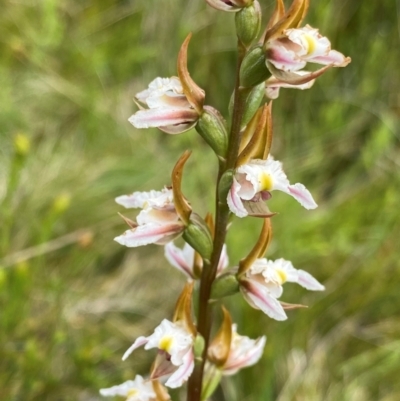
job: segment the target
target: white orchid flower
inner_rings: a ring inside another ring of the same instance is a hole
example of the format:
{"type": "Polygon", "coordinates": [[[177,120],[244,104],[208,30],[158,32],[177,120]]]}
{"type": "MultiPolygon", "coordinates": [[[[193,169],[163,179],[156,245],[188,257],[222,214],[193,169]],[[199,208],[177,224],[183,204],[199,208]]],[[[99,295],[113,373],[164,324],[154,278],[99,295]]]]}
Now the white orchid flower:
{"type": "Polygon", "coordinates": [[[132,228],[114,239],[117,242],[128,247],[135,247],[154,243],[162,246],[180,235],[184,229],[184,225],[176,212],[173,201],[173,194],[171,189],[165,188],[161,191],[139,192],[135,192],[130,195],[124,195],[116,198],[116,202],[126,208],[142,208],[136,219],[137,223],[131,222],[127,222],[132,228]]]}
{"type": "Polygon", "coordinates": [[[180,81],[178,77],[164,78],[158,77],[150,83],[148,89],[138,93],[136,96],[137,100],[148,107],[148,109],[142,108],[129,118],[129,122],[137,128],[144,128],[157,127],[169,134],[177,134],[185,132],[195,125],[199,117],[198,113],[192,107],[185,95],[180,81]]]}
{"type": "Polygon", "coordinates": [[[148,350],[156,347],[159,351],[151,376],[152,380],[168,375],[169,377],[165,384],[167,387],[174,388],[179,387],[188,379],[192,372],[194,367],[193,340],[193,335],[178,323],[174,323],[164,319],[159,326],[156,327],[153,334],[147,337],[140,336],[125,353],[121,359],[126,360],[133,351],[139,347],[144,345],[144,349],[148,350]]]}
{"type": "Polygon", "coordinates": [[[285,30],[282,36],[268,42],[266,48],[266,61],[274,65],[279,70],[290,72],[302,70],[308,62],[337,67],[344,67],[350,63],[350,58],[346,57],[340,52],[331,49],[331,44],[329,39],[319,34],[318,30],[308,25],[304,27],[285,30]]]}
{"type": "Polygon", "coordinates": [[[239,167],[236,171],[232,186],[228,194],[227,200],[230,210],[239,217],[246,217],[248,213],[244,206],[243,201],[257,201],[270,199],[270,191],[277,190],[287,193],[297,200],[301,205],[307,209],[315,209],[317,206],[311,194],[303,184],[297,183],[292,186],[282,168],[281,162],[274,160],[272,156],[268,156],[267,160],[255,159],[239,167]]]}
{"type": "Polygon", "coordinates": [[[280,259],[273,261],[264,258],[257,259],[246,273],[240,284],[240,289],[246,300],[251,306],[262,311],[270,317],[276,320],[286,320],[287,316],[281,304],[277,299],[282,295],[283,289],[282,285],[287,282],[291,282],[296,283],[309,290],[316,291],[322,291],[326,288],[321,284],[311,275],[303,270],[299,270],[295,269],[290,261],[280,259]]]}
{"type": "Polygon", "coordinates": [[[266,335],[254,340],[248,337],[237,334],[237,324],[232,324],[232,336],[230,349],[228,358],[222,369],[224,375],[233,375],[240,369],[251,366],[257,363],[261,357],[266,343],[266,335]]]}
{"type": "MultiPolygon", "coordinates": [[[[186,275],[190,279],[197,279],[194,269],[194,265],[195,251],[190,245],[186,243],[182,249],[175,246],[173,242],[169,242],[169,243],[165,245],[165,256],[169,263],[176,268],[186,275]]],[[[221,254],[220,259],[217,270],[217,275],[221,274],[222,271],[228,266],[229,262],[226,246],[224,244],[221,254]]]]}

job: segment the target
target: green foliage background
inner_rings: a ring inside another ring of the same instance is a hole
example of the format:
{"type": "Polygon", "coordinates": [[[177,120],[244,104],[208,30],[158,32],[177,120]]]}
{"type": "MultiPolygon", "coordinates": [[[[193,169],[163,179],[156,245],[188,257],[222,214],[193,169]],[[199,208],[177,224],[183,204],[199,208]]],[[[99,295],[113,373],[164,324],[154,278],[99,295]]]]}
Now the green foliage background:
{"type": "MultiPolygon", "coordinates": [[[[194,149],[185,177],[185,192],[199,212],[205,213],[212,204],[215,165],[210,152],[194,131],[180,136],[168,136],[156,130],[136,131],[126,120],[136,109],[132,97],[155,77],[175,75],[176,52],[189,31],[195,33],[189,49],[191,74],[207,93],[207,101],[225,113],[233,85],[235,46],[233,16],[207,8],[203,0],[4,0],[0,17],[0,190],[1,212],[0,239],[0,400],[99,400],[98,390],[147,372],[152,356],[140,350],[124,364],[119,357],[138,335],[149,333],[164,317],[168,317],[185,279],[165,262],[161,246],[129,250],[111,240],[125,229],[113,200],[116,195],[168,185],[170,171],[183,149],[194,149]]],[[[292,182],[305,182],[321,207],[309,213],[284,194],[274,194],[270,209],[281,212],[274,219],[274,240],[268,256],[292,260],[295,266],[309,271],[327,286],[326,292],[317,295],[287,284],[283,300],[308,304],[310,309],[291,312],[287,322],[277,323],[247,306],[238,295],[229,301],[241,333],[254,337],[265,333],[269,337],[262,362],[224,381],[213,399],[232,401],[399,401],[400,342],[399,151],[400,82],[399,9],[393,0],[370,2],[354,0],[312,1],[307,21],[329,37],[334,47],[354,59],[347,68],[331,70],[308,91],[285,90],[274,104],[275,134],[273,153],[283,164],[292,182]]],[[[236,219],[229,232],[230,257],[232,266],[248,252],[258,235],[260,222],[236,219]]],[[[259,0],[266,15],[274,9],[272,0],[259,0]]]]}

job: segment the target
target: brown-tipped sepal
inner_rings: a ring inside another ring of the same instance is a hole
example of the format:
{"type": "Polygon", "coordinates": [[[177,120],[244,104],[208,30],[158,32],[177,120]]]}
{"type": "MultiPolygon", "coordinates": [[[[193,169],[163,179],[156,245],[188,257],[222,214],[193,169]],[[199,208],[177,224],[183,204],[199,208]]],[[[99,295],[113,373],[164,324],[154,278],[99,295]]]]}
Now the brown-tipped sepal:
{"type": "Polygon", "coordinates": [[[220,299],[229,296],[233,295],[239,292],[240,289],[238,279],[237,281],[236,272],[231,271],[224,274],[217,278],[214,282],[212,287],[211,298],[214,300],[220,299]]]}
{"type": "Polygon", "coordinates": [[[232,320],[230,314],[226,308],[222,306],[223,316],[223,320],[221,325],[218,331],[208,349],[208,360],[212,363],[218,367],[223,367],[225,364],[228,358],[231,346],[232,336],[232,320]]]}
{"type": "Polygon", "coordinates": [[[181,186],[184,166],[191,154],[191,151],[185,151],[176,164],[173,169],[171,177],[172,185],[173,196],[175,209],[178,215],[185,225],[189,225],[189,221],[192,211],[192,209],[188,202],[184,196],[181,190],[181,186]]]}
{"type": "Polygon", "coordinates": [[[242,259],[239,263],[238,277],[243,276],[250,268],[254,263],[257,259],[262,258],[271,241],[272,237],[272,226],[269,218],[265,218],[261,232],[258,240],[249,254],[246,258],[242,259]]]}
{"type": "Polygon", "coordinates": [[[228,143],[228,135],[226,127],[226,123],[219,111],[214,108],[210,106],[204,106],[204,109],[197,123],[196,128],[197,131],[217,155],[224,158],[226,154],[228,143]]]}
{"type": "Polygon", "coordinates": [[[235,16],[236,30],[238,38],[242,43],[246,47],[250,46],[257,37],[259,33],[261,24],[261,16],[262,18],[261,10],[259,2],[256,0],[250,5],[240,10],[235,16]]]}
{"type": "Polygon", "coordinates": [[[173,323],[178,322],[189,332],[196,337],[197,331],[192,319],[192,297],[194,282],[187,282],[179,297],[176,304],[173,319],[173,323]]]}
{"type": "Polygon", "coordinates": [[[203,259],[205,263],[209,263],[211,256],[213,248],[213,242],[211,233],[207,225],[203,219],[198,215],[194,213],[190,216],[190,220],[183,233],[183,237],[186,242],[197,252],[198,252],[203,259]]]}
{"type": "Polygon", "coordinates": [[[271,76],[271,74],[268,69],[265,62],[265,56],[263,48],[261,45],[256,45],[249,50],[243,60],[240,70],[240,85],[243,87],[253,87],[263,82],[271,76]]]}
{"type": "Polygon", "coordinates": [[[170,401],[171,399],[168,393],[166,388],[157,380],[154,380],[151,382],[153,387],[154,392],[156,395],[155,401],[170,401]]]}
{"type": "Polygon", "coordinates": [[[188,47],[192,34],[190,33],[186,38],[182,45],[178,56],[177,69],[179,78],[182,85],[183,91],[188,101],[195,110],[200,115],[203,109],[205,94],[204,90],[199,87],[190,76],[187,66],[187,55],[188,47]]]}

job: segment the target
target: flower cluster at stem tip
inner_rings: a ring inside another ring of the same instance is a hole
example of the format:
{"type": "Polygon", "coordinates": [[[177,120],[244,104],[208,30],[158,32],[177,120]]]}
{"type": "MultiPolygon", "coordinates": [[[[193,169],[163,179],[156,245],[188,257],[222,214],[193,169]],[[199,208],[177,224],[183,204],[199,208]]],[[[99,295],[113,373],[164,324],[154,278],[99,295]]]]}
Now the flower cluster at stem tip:
{"type": "Polygon", "coordinates": [[[345,67],[352,60],[331,47],[330,41],[309,25],[302,25],[309,6],[309,0],[294,0],[287,10],[282,0],[276,0],[275,8],[265,28],[261,31],[261,4],[256,0],[206,0],[207,4],[217,10],[233,13],[235,19],[239,58],[236,83],[232,97],[229,124],[217,109],[205,104],[205,92],[190,76],[187,66],[188,50],[191,34],[183,42],[177,60],[177,75],[169,78],[155,78],[146,89],[136,94],[138,110],[128,120],[137,129],[157,128],[168,134],[181,134],[194,128],[215,154],[220,169],[215,184],[216,210],[203,218],[193,210],[181,187],[184,168],[191,152],[186,151],[177,162],[170,176],[171,183],[160,190],[138,191],[117,197],[115,202],[127,209],[140,209],[135,219],[121,215],[129,228],[114,240],[127,248],[154,244],[164,246],[165,259],[187,278],[171,319],[163,319],[150,335],[138,337],[121,358],[125,361],[139,346],[154,353],[155,357],[148,377],[138,376],[119,385],[99,390],[102,396],[121,396],[130,401],[165,401],[171,399],[166,388],[177,388],[188,382],[188,401],[204,401],[210,398],[224,376],[229,376],[260,361],[266,342],[265,336],[254,339],[238,334],[230,313],[222,304],[226,296],[241,293],[246,302],[272,319],[282,321],[288,318],[287,311],[305,306],[281,301],[284,283],[296,283],[309,291],[322,291],[326,288],[308,272],[295,268],[291,262],[282,258],[274,260],[264,257],[272,238],[272,218],[277,213],[269,211],[268,202],[275,190],[289,195],[308,211],[318,207],[310,191],[301,183],[291,184],[280,163],[271,154],[273,136],[272,101],[278,98],[280,89],[293,88],[302,90],[311,88],[316,79],[333,67],[345,67]],[[252,250],[239,261],[230,266],[225,238],[228,226],[235,216],[241,218],[257,218],[264,224],[252,250]],[[306,68],[309,62],[323,66],[311,71],[306,68]],[[198,300],[196,314],[193,307],[195,295],[198,300]],[[220,304],[222,313],[211,313],[220,304]],[[182,248],[174,240],[181,241],[185,241],[182,248]]]}

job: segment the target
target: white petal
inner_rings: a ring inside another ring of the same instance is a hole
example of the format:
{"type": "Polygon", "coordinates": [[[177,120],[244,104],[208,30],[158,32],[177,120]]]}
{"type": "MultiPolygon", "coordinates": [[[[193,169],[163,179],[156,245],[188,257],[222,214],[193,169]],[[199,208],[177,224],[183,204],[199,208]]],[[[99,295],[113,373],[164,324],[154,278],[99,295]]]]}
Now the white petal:
{"type": "Polygon", "coordinates": [[[163,191],[157,191],[153,190],[148,192],[134,192],[129,195],[123,195],[116,198],[115,201],[126,208],[143,208],[146,202],[150,199],[159,197],[163,195],[163,191]]]}
{"type": "Polygon", "coordinates": [[[247,210],[245,209],[241,199],[238,194],[238,190],[239,191],[241,187],[239,183],[234,178],[232,185],[232,186],[228,193],[227,200],[228,205],[231,212],[235,214],[237,216],[242,218],[243,217],[247,216],[248,214],[247,210]]]}
{"type": "Polygon", "coordinates": [[[180,223],[172,223],[163,225],[148,224],[140,226],[134,229],[128,230],[120,236],[114,238],[114,240],[122,245],[129,247],[136,247],[151,244],[163,244],[164,239],[167,242],[180,235],[180,233],[184,230],[184,226],[180,223]]]}
{"type": "Polygon", "coordinates": [[[138,111],[128,119],[131,124],[137,128],[141,128],[160,127],[186,123],[196,121],[199,117],[196,111],[192,109],[184,108],[178,108],[174,109],[165,107],[165,108],[150,109],[138,111]]]}
{"type": "Polygon", "coordinates": [[[217,270],[217,274],[220,274],[224,269],[228,267],[229,263],[229,260],[227,252],[227,248],[226,244],[224,244],[221,254],[217,270]]]}
{"type": "Polygon", "coordinates": [[[284,310],[278,300],[271,296],[267,288],[261,284],[253,280],[242,280],[240,288],[245,298],[249,303],[253,307],[261,310],[270,317],[276,320],[281,321],[288,319],[284,310]]]}
{"type": "Polygon", "coordinates": [[[313,291],[324,291],[325,287],[316,280],[312,275],[307,272],[303,270],[298,270],[299,277],[298,278],[298,284],[307,289],[313,291]]]}
{"type": "Polygon", "coordinates": [[[308,209],[308,210],[317,208],[318,206],[314,200],[311,194],[306,188],[303,184],[297,183],[296,184],[288,186],[288,194],[289,194],[295,198],[304,208],[308,209]]]}
{"type": "Polygon", "coordinates": [[[185,382],[186,382],[192,373],[194,368],[194,358],[193,351],[194,350],[190,349],[183,358],[183,362],[180,366],[169,378],[165,384],[167,387],[174,388],[180,387],[185,382]]]}
{"type": "Polygon", "coordinates": [[[193,258],[189,265],[188,260],[185,256],[184,251],[174,245],[172,241],[165,246],[165,256],[169,263],[176,268],[182,272],[188,277],[192,279],[194,278],[193,271],[193,258]]]}
{"type": "Polygon", "coordinates": [[[128,349],[124,354],[122,358],[123,361],[125,361],[134,350],[147,343],[148,341],[147,337],[141,336],[142,337],[138,337],[132,345],[128,349]]]}

